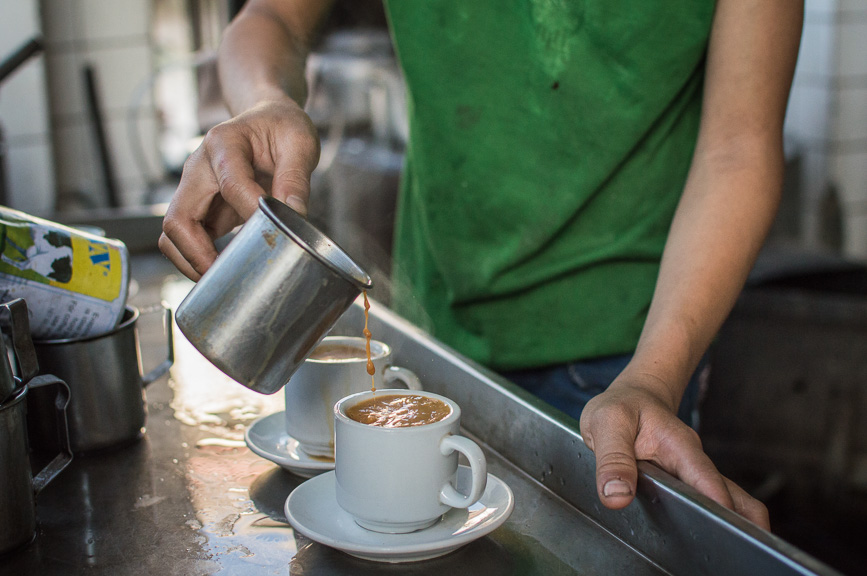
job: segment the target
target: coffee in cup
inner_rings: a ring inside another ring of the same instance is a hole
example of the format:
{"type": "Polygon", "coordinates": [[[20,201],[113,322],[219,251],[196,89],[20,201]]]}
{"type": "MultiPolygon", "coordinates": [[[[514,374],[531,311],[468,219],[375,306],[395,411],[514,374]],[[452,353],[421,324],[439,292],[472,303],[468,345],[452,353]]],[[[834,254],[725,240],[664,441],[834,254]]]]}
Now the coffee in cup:
{"type": "Polygon", "coordinates": [[[338,504],[363,528],[381,533],[408,533],[431,526],[451,508],[466,508],[478,501],[485,489],[487,480],[486,461],[481,448],[472,440],[459,435],[461,411],[455,401],[430,392],[389,390],[376,392],[367,391],[351,395],[339,401],[334,408],[336,496],[338,504]],[[470,464],[472,481],[469,493],[463,494],[455,488],[459,453],[464,455],[470,464]],[[403,424],[392,425],[395,414],[403,424]]]}
{"type": "MultiPolygon", "coordinates": [[[[366,370],[367,354],[365,338],[346,336],[328,336],[320,342],[285,386],[285,427],[287,434],[298,441],[300,449],[309,456],[334,458],[334,430],[333,407],[337,401],[351,394],[371,389],[371,377],[366,370]]],[[[418,378],[411,370],[392,365],[392,349],[382,341],[370,340],[371,360],[374,367],[373,384],[377,390],[401,387],[412,390],[421,390],[421,384],[418,378]]]]}
{"type": "Polygon", "coordinates": [[[378,394],[347,408],[346,415],[354,421],[369,425],[389,428],[417,426],[435,423],[447,417],[451,412],[451,407],[446,403],[436,398],[427,396],[403,394],[378,394]]]}

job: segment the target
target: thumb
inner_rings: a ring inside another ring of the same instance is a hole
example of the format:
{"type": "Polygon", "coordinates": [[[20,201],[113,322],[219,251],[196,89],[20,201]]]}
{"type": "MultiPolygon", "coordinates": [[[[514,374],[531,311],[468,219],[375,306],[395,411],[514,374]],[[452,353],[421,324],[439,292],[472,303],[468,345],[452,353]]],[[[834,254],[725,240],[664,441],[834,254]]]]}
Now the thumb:
{"type": "Polygon", "coordinates": [[[278,158],[274,173],[271,190],[274,197],[286,203],[302,216],[306,217],[311,185],[310,186],[311,175],[319,160],[319,145],[318,140],[305,139],[305,141],[296,144],[289,153],[283,154],[278,158]]]}
{"type": "Polygon", "coordinates": [[[638,472],[635,455],[634,445],[637,432],[632,425],[621,421],[617,426],[607,427],[606,431],[591,430],[589,436],[592,440],[587,444],[594,450],[596,457],[596,483],[598,495],[603,505],[611,509],[622,509],[633,500],[636,490],[638,472]]]}

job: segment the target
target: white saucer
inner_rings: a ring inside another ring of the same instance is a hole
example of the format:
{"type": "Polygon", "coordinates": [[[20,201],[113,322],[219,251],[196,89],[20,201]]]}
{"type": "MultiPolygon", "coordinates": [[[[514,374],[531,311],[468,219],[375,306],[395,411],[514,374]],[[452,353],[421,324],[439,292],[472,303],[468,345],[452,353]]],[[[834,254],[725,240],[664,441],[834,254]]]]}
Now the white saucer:
{"type": "MultiPolygon", "coordinates": [[[[514,497],[512,491],[504,482],[491,474],[487,474],[487,487],[480,500],[468,509],[453,509],[446,513],[438,523],[428,528],[407,534],[386,534],[369,531],[357,525],[351,516],[337,504],[335,493],[335,474],[331,472],[306,481],[291,492],[285,503],[286,518],[296,531],[310,539],[360,558],[376,561],[393,563],[417,561],[441,556],[489,533],[504,523],[514,508],[514,497]]],[[[458,486],[467,485],[472,481],[469,467],[460,466],[458,470],[458,486]]]]}
{"type": "Polygon", "coordinates": [[[284,426],[284,412],[280,411],[260,418],[253,422],[245,433],[245,441],[250,450],[262,457],[278,464],[285,469],[301,477],[309,478],[334,469],[334,461],[319,457],[313,457],[300,450],[298,441],[286,433],[284,426]]]}

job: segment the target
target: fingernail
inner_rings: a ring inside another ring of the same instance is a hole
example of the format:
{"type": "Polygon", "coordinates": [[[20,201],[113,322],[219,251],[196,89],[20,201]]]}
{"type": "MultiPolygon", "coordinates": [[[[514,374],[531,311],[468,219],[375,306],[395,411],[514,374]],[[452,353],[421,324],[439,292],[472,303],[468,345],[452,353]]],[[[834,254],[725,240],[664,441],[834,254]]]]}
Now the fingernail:
{"type": "Polygon", "coordinates": [[[607,497],[616,496],[628,496],[632,494],[630,486],[625,482],[621,480],[609,480],[603,487],[603,495],[607,497]]]}
{"type": "Polygon", "coordinates": [[[288,196],[285,203],[302,216],[306,218],[307,214],[307,208],[305,203],[301,200],[295,196],[288,196]]]}

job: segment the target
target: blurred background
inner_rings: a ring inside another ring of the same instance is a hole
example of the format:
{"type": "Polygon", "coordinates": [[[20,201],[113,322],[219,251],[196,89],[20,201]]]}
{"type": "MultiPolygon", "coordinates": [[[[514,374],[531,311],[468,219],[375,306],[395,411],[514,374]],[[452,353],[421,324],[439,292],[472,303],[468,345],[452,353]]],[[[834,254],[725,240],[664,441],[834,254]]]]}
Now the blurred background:
{"type": "MultiPolygon", "coordinates": [[[[748,284],[712,350],[713,367],[703,405],[701,434],[706,448],[725,474],[743,483],[770,506],[776,533],[847,574],[863,570],[867,537],[867,175],[867,3],[856,0],[807,0],[802,44],[786,120],[786,174],[783,201],[773,231],[748,284]]],[[[0,13],[0,204],[69,224],[95,223],[136,251],[155,250],[161,219],[178,181],[185,160],[209,128],[228,118],[216,79],[215,54],[223,30],[244,0],[4,0],[0,13]]],[[[380,288],[377,298],[387,304],[392,218],[406,139],[405,93],[379,0],[351,0],[338,3],[307,66],[311,97],[306,107],[322,134],[322,158],[314,176],[310,218],[370,271],[380,288]]]]}

